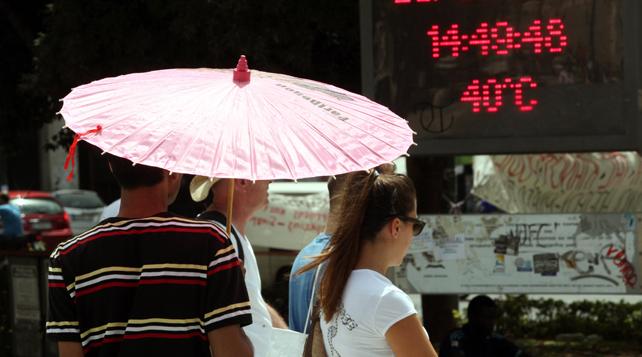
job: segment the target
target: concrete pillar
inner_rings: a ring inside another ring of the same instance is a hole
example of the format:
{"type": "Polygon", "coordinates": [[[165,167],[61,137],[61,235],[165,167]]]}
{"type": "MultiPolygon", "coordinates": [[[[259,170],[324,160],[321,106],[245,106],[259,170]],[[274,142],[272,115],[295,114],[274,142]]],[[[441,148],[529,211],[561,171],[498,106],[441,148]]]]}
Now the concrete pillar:
{"type": "Polygon", "coordinates": [[[78,156],[76,152],[76,164],[74,178],[70,183],[66,180],[68,172],[64,170],[64,165],[68,151],[64,148],[58,148],[55,150],[49,150],[45,148],[45,144],[62,128],[63,124],[62,120],[57,120],[53,122],[46,124],[41,128],[40,133],[41,153],[40,157],[41,179],[40,185],[42,190],[49,191],[53,191],[61,189],[74,188],[78,188],[79,176],[79,168],[78,156]]]}
{"type": "MultiPolygon", "coordinates": [[[[407,168],[408,174],[414,181],[417,191],[417,208],[418,214],[443,214],[448,213],[448,204],[441,196],[454,184],[452,175],[444,175],[445,171],[452,168],[454,163],[452,157],[411,156],[407,160],[407,168]]],[[[453,310],[458,308],[458,295],[422,295],[422,305],[424,325],[429,333],[433,345],[437,345],[450,331],[456,327],[456,323],[452,314],[453,310]]]]}

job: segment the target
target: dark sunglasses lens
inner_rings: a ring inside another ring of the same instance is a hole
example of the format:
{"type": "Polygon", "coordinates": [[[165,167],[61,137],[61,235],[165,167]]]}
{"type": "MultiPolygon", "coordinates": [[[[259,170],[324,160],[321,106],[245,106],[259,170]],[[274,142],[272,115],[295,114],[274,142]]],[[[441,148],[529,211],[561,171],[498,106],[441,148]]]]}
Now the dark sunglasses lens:
{"type": "Polygon", "coordinates": [[[413,232],[414,236],[420,235],[423,230],[425,225],[425,222],[421,221],[415,221],[413,225],[413,232]]]}

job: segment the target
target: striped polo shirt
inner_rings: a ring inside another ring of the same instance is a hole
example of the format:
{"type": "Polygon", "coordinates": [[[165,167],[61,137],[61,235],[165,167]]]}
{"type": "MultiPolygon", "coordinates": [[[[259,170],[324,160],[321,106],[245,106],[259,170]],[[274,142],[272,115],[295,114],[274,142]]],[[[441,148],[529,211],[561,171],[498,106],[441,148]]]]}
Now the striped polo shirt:
{"type": "Polygon", "coordinates": [[[86,356],[210,356],[207,332],[233,324],[244,326],[251,323],[250,305],[239,261],[235,251],[224,231],[214,224],[164,213],[153,217],[137,219],[110,218],[103,221],[96,227],[59,245],[50,256],[49,279],[49,312],[46,333],[56,341],[80,341],[86,356]]]}

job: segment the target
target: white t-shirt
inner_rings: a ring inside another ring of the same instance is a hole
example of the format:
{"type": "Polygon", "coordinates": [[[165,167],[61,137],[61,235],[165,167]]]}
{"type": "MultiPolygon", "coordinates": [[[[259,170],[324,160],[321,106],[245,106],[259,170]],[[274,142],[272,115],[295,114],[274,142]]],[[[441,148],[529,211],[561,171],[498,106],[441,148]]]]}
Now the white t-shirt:
{"type": "Polygon", "coordinates": [[[107,206],[103,208],[100,219],[99,220],[101,221],[107,218],[115,217],[118,215],[120,208],[121,199],[119,198],[107,206]]]}
{"type": "MultiPolygon", "coordinates": [[[[244,327],[244,331],[251,341],[254,347],[254,356],[267,356],[269,352],[272,335],[272,321],[266,304],[261,293],[261,281],[257,261],[253,250],[249,240],[235,229],[241,243],[244,255],[245,281],[251,306],[253,324],[244,327]]],[[[235,238],[230,240],[238,252],[235,238]]]]}
{"type": "Polygon", "coordinates": [[[339,310],[328,323],[321,315],[320,324],[324,339],[325,348],[329,357],[342,356],[362,356],[366,357],[377,356],[394,356],[393,352],[387,342],[385,336],[388,329],[400,320],[417,313],[411,299],[388,279],[384,276],[372,270],[364,269],[359,269],[352,272],[347,282],[339,310]]]}

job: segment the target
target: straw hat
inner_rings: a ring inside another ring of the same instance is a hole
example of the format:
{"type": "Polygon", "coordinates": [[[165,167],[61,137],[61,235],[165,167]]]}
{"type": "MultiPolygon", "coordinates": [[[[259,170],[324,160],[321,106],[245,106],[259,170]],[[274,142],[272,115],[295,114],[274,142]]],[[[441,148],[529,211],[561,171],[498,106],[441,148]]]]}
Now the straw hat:
{"type": "Polygon", "coordinates": [[[211,178],[197,175],[193,177],[190,183],[190,194],[192,199],[196,202],[200,202],[206,199],[209,194],[211,187],[221,180],[220,178],[211,178]]]}

